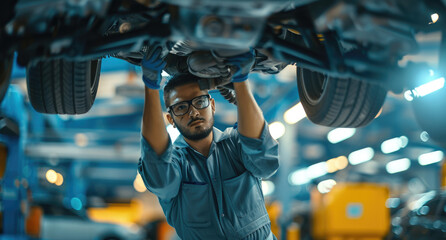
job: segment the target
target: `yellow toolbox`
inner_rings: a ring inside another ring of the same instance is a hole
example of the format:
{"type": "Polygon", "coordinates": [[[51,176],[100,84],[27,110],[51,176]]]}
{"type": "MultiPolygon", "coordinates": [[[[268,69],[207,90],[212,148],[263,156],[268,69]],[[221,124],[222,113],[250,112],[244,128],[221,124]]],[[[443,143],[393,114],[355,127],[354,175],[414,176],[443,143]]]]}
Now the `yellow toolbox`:
{"type": "Polygon", "coordinates": [[[312,234],[315,239],[340,240],[368,240],[383,239],[390,229],[390,212],[386,205],[386,201],[389,197],[389,191],[388,186],[369,183],[339,183],[333,187],[331,191],[325,194],[321,194],[315,188],[311,194],[312,220],[312,234]]]}

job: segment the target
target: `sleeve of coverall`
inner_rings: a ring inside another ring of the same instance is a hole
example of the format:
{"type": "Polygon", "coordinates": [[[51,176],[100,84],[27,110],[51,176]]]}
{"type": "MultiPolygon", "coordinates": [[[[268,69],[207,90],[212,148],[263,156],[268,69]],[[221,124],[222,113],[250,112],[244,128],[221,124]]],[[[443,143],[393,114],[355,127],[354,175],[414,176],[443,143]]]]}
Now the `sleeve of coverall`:
{"type": "Polygon", "coordinates": [[[181,174],[179,162],[172,155],[172,151],[173,147],[170,138],[169,139],[168,147],[164,153],[158,156],[142,135],[141,137],[141,158],[139,159],[138,170],[148,190],[156,195],[161,199],[166,201],[171,199],[178,195],[181,182],[181,174]]]}
{"type": "Polygon", "coordinates": [[[268,125],[265,120],[264,127],[262,131],[261,135],[259,139],[253,138],[249,138],[239,134],[239,139],[241,147],[241,155],[242,161],[246,169],[252,173],[255,176],[259,178],[267,178],[273,175],[277,170],[279,166],[278,155],[278,145],[277,141],[273,139],[269,132],[268,125]]]}

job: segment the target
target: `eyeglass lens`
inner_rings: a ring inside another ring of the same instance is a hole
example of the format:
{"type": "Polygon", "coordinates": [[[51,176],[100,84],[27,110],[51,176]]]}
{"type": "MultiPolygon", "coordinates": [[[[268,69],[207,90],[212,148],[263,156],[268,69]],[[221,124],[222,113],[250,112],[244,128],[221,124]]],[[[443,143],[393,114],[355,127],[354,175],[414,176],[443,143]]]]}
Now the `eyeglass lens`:
{"type": "Polygon", "coordinates": [[[203,109],[209,106],[209,97],[206,95],[202,95],[204,96],[199,96],[189,101],[186,101],[178,103],[172,106],[172,109],[175,115],[180,116],[185,114],[189,111],[190,105],[191,104],[197,109],[203,109]]]}

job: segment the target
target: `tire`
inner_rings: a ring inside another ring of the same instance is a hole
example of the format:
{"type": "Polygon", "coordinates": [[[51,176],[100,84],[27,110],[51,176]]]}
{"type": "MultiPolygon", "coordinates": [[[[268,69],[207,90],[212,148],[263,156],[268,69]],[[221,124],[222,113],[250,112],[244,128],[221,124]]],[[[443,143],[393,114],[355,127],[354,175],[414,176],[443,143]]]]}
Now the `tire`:
{"type": "Polygon", "coordinates": [[[88,112],[93,104],[96,96],[100,74],[101,60],[81,61],[75,61],[59,60],[43,61],[27,67],[27,76],[28,92],[30,101],[35,110],[42,113],[57,114],[82,114],[88,112]]]}
{"type": "Polygon", "coordinates": [[[9,86],[11,73],[12,69],[13,57],[11,56],[9,56],[4,59],[5,60],[0,60],[0,103],[2,102],[4,97],[5,97],[7,90],[9,86]]]}
{"type": "Polygon", "coordinates": [[[353,79],[332,78],[316,72],[301,68],[297,68],[297,81],[300,100],[309,120],[316,124],[332,127],[358,127],[365,126],[373,120],[383,105],[386,97],[387,91],[379,86],[353,79]]]}

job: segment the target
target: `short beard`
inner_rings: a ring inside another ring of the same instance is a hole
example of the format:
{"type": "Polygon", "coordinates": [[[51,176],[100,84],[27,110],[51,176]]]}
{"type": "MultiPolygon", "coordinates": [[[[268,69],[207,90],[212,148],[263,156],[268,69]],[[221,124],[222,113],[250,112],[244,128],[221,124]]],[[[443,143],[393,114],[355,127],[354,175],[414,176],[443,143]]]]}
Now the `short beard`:
{"type": "Polygon", "coordinates": [[[202,140],[203,139],[207,137],[212,132],[214,123],[214,119],[212,116],[211,123],[211,127],[207,129],[204,129],[196,133],[193,133],[188,130],[187,127],[183,127],[178,124],[177,123],[173,118],[173,120],[178,130],[184,138],[194,141],[202,140]]]}

